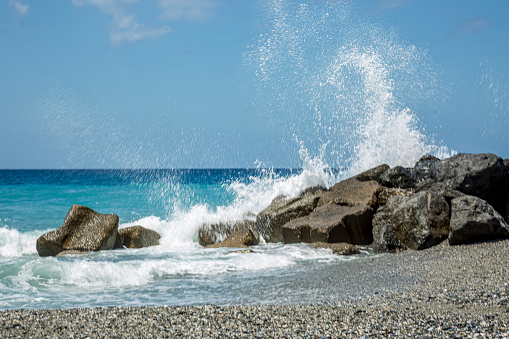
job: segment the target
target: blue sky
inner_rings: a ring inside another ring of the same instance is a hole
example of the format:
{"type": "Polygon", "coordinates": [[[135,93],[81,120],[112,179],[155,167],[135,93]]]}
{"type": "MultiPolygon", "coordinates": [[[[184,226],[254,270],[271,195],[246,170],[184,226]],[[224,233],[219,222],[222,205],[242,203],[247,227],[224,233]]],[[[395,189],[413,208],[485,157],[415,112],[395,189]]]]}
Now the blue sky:
{"type": "MultiPolygon", "coordinates": [[[[293,15],[292,6],[303,5],[304,1],[176,0],[64,0],[56,2],[21,0],[0,0],[0,168],[104,168],[161,167],[165,168],[254,167],[259,160],[264,166],[285,167],[301,167],[298,139],[309,146],[311,154],[318,152],[315,133],[298,124],[308,124],[308,118],[296,119],[296,112],[308,113],[291,101],[293,87],[283,85],[263,85],[259,78],[260,59],[257,48],[270,46],[267,36],[280,37],[275,30],[277,20],[267,15],[267,6],[273,15],[281,3],[289,15],[293,15]],[[267,94],[271,88],[280,91],[267,94]]],[[[382,33],[394,31],[398,45],[416,49],[426,60],[427,75],[421,78],[434,83],[424,85],[428,90],[425,98],[414,90],[407,104],[405,94],[396,98],[413,111],[418,118],[417,129],[422,129],[439,144],[460,152],[491,152],[509,159],[509,21],[505,19],[509,11],[509,2],[502,0],[481,1],[465,0],[387,0],[341,1],[311,1],[314,7],[327,7],[336,2],[346,4],[349,38],[342,35],[346,28],[338,23],[337,33],[344,41],[355,40],[356,28],[378,27],[382,33]]],[[[403,88],[406,83],[395,79],[394,92],[408,93],[403,88]]],[[[304,25],[325,25],[310,15],[304,25]]],[[[283,67],[279,72],[298,73],[301,67],[283,67]]],[[[320,60],[309,49],[305,58],[320,60]]],[[[292,23],[297,27],[300,23],[297,17],[292,23]]],[[[343,142],[334,138],[329,143],[343,142]]]]}

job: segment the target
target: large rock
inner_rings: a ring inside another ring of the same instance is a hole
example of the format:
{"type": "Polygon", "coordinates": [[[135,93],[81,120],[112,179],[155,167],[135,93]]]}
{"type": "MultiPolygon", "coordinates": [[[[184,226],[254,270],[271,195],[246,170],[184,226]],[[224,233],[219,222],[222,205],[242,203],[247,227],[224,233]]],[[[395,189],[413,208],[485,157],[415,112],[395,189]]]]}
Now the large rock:
{"type": "Polygon", "coordinates": [[[314,248],[321,249],[325,248],[330,249],[332,250],[333,254],[340,255],[349,255],[360,254],[360,252],[358,248],[354,245],[347,243],[328,243],[320,242],[318,243],[313,243],[309,246],[311,246],[314,248]]]}
{"type": "Polygon", "coordinates": [[[227,222],[223,222],[212,224],[204,224],[199,228],[198,233],[198,238],[200,246],[207,246],[213,244],[218,243],[222,241],[235,232],[242,229],[248,228],[255,231],[255,222],[251,220],[237,220],[239,221],[227,222]]]}
{"type": "Polygon", "coordinates": [[[258,244],[258,240],[253,231],[248,228],[246,228],[237,231],[230,235],[223,241],[219,243],[206,246],[206,248],[220,248],[224,247],[239,248],[245,248],[249,246],[253,246],[258,244]]]}
{"type": "Polygon", "coordinates": [[[509,227],[500,214],[496,212],[492,206],[482,199],[472,196],[462,196],[452,200],[451,210],[451,214],[449,243],[452,245],[463,244],[488,240],[509,238],[509,227]]]}
{"type": "Polygon", "coordinates": [[[140,226],[134,226],[118,230],[118,237],[122,246],[128,248],[142,248],[146,247],[159,245],[159,241],[161,237],[157,232],[140,226]]]}
{"type": "Polygon", "coordinates": [[[411,175],[415,185],[423,185],[427,182],[434,182],[432,178],[432,169],[435,164],[440,161],[440,159],[431,155],[422,156],[411,171],[411,175]]]}
{"type": "Polygon", "coordinates": [[[70,209],[61,227],[53,231],[47,233],[38,238],[36,246],[38,252],[40,256],[54,256],[65,250],[71,250],[84,252],[113,249],[117,239],[117,234],[119,219],[117,215],[111,214],[100,214],[87,207],[79,205],[73,205],[70,209]]]}
{"type": "Polygon", "coordinates": [[[381,175],[390,168],[387,164],[383,164],[378,166],[361,173],[353,177],[354,178],[360,181],[368,181],[372,180],[378,182],[380,178],[381,175]]]}
{"type": "Polygon", "coordinates": [[[311,213],[316,207],[322,193],[322,191],[306,193],[303,196],[288,200],[284,197],[278,197],[274,199],[269,207],[259,213],[256,218],[256,228],[262,238],[263,237],[266,242],[279,242],[283,241],[282,230],[282,226],[293,219],[305,216],[311,213]]]}
{"type": "MultiPolygon", "coordinates": [[[[421,191],[415,195],[407,197],[396,195],[389,200],[386,205],[380,208],[377,212],[374,218],[375,227],[390,227],[385,224],[390,224],[401,243],[410,249],[419,250],[427,248],[436,245],[446,239],[449,234],[449,206],[444,198],[441,194],[431,191],[421,191]]],[[[378,243],[382,241],[378,237],[374,242],[378,243]]]]}
{"type": "Polygon", "coordinates": [[[509,173],[502,159],[495,155],[491,154],[460,154],[441,161],[434,161],[427,170],[420,170],[414,169],[415,175],[422,182],[417,185],[428,185],[430,181],[437,183],[443,183],[454,189],[466,194],[475,196],[485,200],[494,207],[497,211],[502,212],[506,210],[505,201],[509,177],[509,173]]]}
{"type": "Polygon", "coordinates": [[[379,181],[383,186],[390,188],[410,189],[414,187],[414,181],[412,177],[411,170],[400,166],[395,167],[387,170],[380,176],[379,181]]]}
{"type": "Polygon", "coordinates": [[[376,253],[395,252],[399,252],[407,249],[407,247],[399,240],[392,224],[385,222],[385,220],[380,220],[384,213],[376,213],[373,219],[373,242],[371,246],[374,252],[376,253]]]}
{"type": "Polygon", "coordinates": [[[331,187],[329,191],[324,193],[318,203],[318,207],[324,206],[330,204],[334,204],[348,206],[352,206],[359,205],[366,206],[377,209],[378,195],[384,189],[378,182],[373,180],[365,181],[360,181],[354,177],[337,183],[331,187]]]}
{"type": "Polygon", "coordinates": [[[309,243],[318,242],[324,242],[333,243],[344,242],[357,245],[366,245],[371,243],[373,239],[372,234],[372,227],[371,220],[374,212],[371,207],[364,205],[360,205],[348,206],[332,204],[328,204],[316,208],[312,213],[307,216],[291,220],[282,227],[283,239],[285,243],[294,243],[305,242],[309,243]]]}

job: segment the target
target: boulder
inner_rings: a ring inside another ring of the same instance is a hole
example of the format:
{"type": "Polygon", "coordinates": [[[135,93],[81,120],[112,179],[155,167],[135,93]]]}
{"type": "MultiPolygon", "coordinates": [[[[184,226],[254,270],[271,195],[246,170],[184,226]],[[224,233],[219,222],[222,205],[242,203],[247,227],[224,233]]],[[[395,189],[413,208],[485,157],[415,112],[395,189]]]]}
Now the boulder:
{"type": "Polygon", "coordinates": [[[357,175],[352,178],[354,178],[360,181],[368,181],[372,180],[378,182],[379,182],[380,176],[386,171],[391,168],[386,164],[383,164],[368,170],[357,175]]]}
{"type": "MultiPolygon", "coordinates": [[[[437,161],[432,164],[429,169],[431,180],[437,183],[443,183],[452,188],[468,195],[472,195],[485,200],[494,207],[498,212],[505,212],[505,201],[509,177],[509,173],[502,159],[495,155],[491,154],[459,154],[442,161],[437,161]]],[[[427,179],[422,182],[427,182],[427,179]]]]}
{"type": "Polygon", "coordinates": [[[449,242],[452,245],[464,244],[486,240],[503,239],[509,238],[509,227],[500,214],[495,211],[494,208],[485,201],[477,197],[465,195],[452,200],[451,209],[451,214],[449,242]]]}
{"type": "Polygon", "coordinates": [[[383,213],[376,213],[373,219],[373,242],[371,246],[375,253],[395,252],[399,252],[407,249],[407,247],[401,242],[397,236],[392,224],[383,222],[382,217],[383,213]]]}
{"type": "Polygon", "coordinates": [[[387,202],[388,200],[394,196],[399,195],[404,197],[406,196],[410,196],[415,194],[415,190],[413,189],[409,189],[393,188],[383,187],[382,191],[379,193],[377,202],[378,206],[384,206],[387,202]]]}
{"type": "Polygon", "coordinates": [[[309,246],[311,246],[318,249],[326,248],[332,250],[333,254],[340,255],[349,255],[360,254],[360,252],[358,248],[354,245],[347,243],[328,243],[321,242],[317,243],[313,243],[309,246]]]}
{"type": "Polygon", "coordinates": [[[389,169],[382,174],[379,179],[380,184],[386,187],[393,188],[409,189],[414,187],[414,181],[412,177],[411,172],[409,169],[400,166],[396,166],[396,167],[389,169]]]}
{"type": "Polygon", "coordinates": [[[373,209],[377,209],[378,195],[384,189],[378,182],[373,180],[365,181],[361,181],[355,178],[351,178],[337,183],[331,187],[329,191],[324,193],[318,202],[317,206],[320,207],[330,204],[334,204],[348,206],[352,206],[359,205],[371,207],[373,209]]]}
{"type": "Polygon", "coordinates": [[[282,227],[283,242],[288,243],[294,243],[305,242],[309,243],[318,242],[324,242],[333,243],[344,242],[357,245],[366,245],[372,243],[372,226],[371,222],[374,211],[371,207],[364,205],[360,205],[348,206],[332,204],[328,204],[316,208],[312,213],[307,216],[291,220],[282,227]]]}
{"type": "Polygon", "coordinates": [[[159,245],[159,241],[161,237],[157,232],[140,226],[134,226],[118,230],[118,237],[122,246],[126,248],[142,248],[152,246],[159,245]]]}
{"type": "MultiPolygon", "coordinates": [[[[410,249],[419,250],[427,248],[438,244],[447,238],[449,234],[449,205],[442,195],[432,191],[422,191],[412,196],[405,197],[398,195],[392,197],[385,206],[381,207],[377,212],[374,217],[377,227],[390,224],[400,242],[410,249]]],[[[377,242],[382,238],[378,237],[377,242]]],[[[388,239],[392,238],[389,234],[388,239]]],[[[391,226],[383,226],[387,228],[391,226]]]]}
{"type": "Polygon", "coordinates": [[[82,252],[113,249],[116,242],[119,219],[117,215],[111,214],[100,214],[87,207],[79,205],[73,205],[70,209],[62,225],[57,229],[47,233],[38,238],[36,246],[38,252],[40,256],[54,256],[65,250],[84,251],[82,252]]]}
{"type": "Polygon", "coordinates": [[[262,238],[263,237],[266,242],[279,242],[283,241],[282,230],[283,225],[293,219],[305,216],[311,213],[316,207],[322,193],[322,190],[315,193],[310,192],[300,197],[294,198],[289,200],[281,196],[276,198],[272,201],[271,205],[259,213],[256,218],[256,228],[262,238]]]}
{"type": "Polygon", "coordinates": [[[426,182],[434,182],[432,179],[432,168],[434,164],[440,161],[440,159],[431,155],[422,156],[411,171],[412,179],[416,185],[422,185],[426,182]]]}
{"type": "Polygon", "coordinates": [[[239,248],[245,248],[249,246],[253,246],[258,244],[258,240],[253,231],[248,228],[246,228],[237,231],[230,235],[223,241],[219,243],[206,246],[206,248],[220,248],[224,247],[239,248]]]}
{"type": "MultiPolygon", "coordinates": [[[[223,222],[212,224],[202,224],[198,231],[199,244],[202,246],[206,246],[217,243],[222,241],[235,232],[242,229],[247,228],[254,230],[255,228],[255,222],[251,220],[240,220],[232,222],[223,222]]],[[[255,231],[255,235],[257,235],[255,231]]]]}

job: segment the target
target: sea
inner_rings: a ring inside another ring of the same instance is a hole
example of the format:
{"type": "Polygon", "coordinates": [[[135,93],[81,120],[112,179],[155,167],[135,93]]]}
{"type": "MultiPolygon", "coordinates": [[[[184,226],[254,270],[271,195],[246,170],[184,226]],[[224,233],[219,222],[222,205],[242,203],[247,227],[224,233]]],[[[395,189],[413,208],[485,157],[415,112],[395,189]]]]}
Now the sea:
{"type": "MultiPolygon", "coordinates": [[[[354,1],[304,1],[270,0],[259,2],[259,23],[253,26],[253,40],[247,43],[241,68],[255,83],[253,106],[267,121],[267,126],[276,126],[281,132],[281,145],[298,164],[295,168],[278,168],[278,161],[252,159],[254,165],[247,168],[179,169],[169,168],[143,169],[134,159],[115,169],[86,169],[0,170],[0,309],[176,305],[204,305],[327,303],[379,292],[384,286],[376,281],[377,271],[368,290],[352,281],[340,283],[343,272],[352,272],[378,257],[367,247],[361,247],[358,255],[340,257],[325,249],[314,249],[305,244],[260,243],[252,248],[254,253],[233,253],[230,248],[206,249],[198,244],[198,229],[204,225],[252,219],[278,196],[295,197],[308,187],[319,185],[328,188],[340,180],[383,163],[391,165],[412,166],[423,154],[432,154],[442,158],[455,154],[426,129],[436,117],[431,114],[419,115],[421,111],[434,112],[444,101],[440,76],[427,52],[398,38],[397,31],[356,10],[354,1]],[[59,228],[72,204],[85,205],[100,213],[119,215],[120,228],[138,225],[157,231],[161,236],[160,245],[145,248],[104,251],[61,257],[38,257],[35,242],[43,233],[59,228]]],[[[57,117],[73,112],[54,112],[57,117]]],[[[47,106],[57,111],[58,105],[47,106]]]]}

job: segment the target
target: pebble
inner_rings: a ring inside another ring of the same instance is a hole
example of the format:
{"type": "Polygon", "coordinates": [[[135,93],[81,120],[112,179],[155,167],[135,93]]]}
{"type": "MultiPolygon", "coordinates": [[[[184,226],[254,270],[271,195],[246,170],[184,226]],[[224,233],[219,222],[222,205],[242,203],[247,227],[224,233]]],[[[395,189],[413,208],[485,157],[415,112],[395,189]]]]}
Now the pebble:
{"type": "Polygon", "coordinates": [[[68,309],[10,310],[0,311],[0,337],[5,338],[61,338],[167,338],[190,337],[219,338],[455,338],[509,338],[509,240],[451,247],[447,243],[422,251],[410,251],[384,255],[396,277],[401,272],[415,272],[418,278],[413,285],[396,291],[390,290],[384,293],[373,293],[356,299],[333,300],[328,304],[215,306],[213,305],[185,306],[84,308],[68,309]]]}

